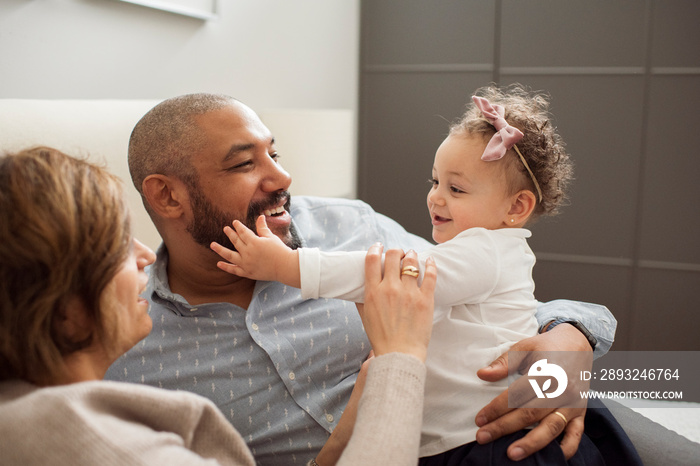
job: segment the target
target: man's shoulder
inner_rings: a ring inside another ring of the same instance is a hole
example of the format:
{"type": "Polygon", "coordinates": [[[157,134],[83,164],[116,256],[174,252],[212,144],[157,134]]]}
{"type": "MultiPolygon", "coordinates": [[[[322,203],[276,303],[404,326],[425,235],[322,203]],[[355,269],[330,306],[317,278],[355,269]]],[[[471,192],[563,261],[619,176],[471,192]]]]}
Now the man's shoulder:
{"type": "Polygon", "coordinates": [[[408,232],[399,224],[388,217],[377,212],[368,204],[362,201],[340,198],[329,198],[300,196],[292,198],[290,213],[306,247],[318,247],[324,250],[365,250],[374,243],[381,242],[387,248],[414,249],[420,252],[430,246],[429,242],[408,232]]]}
{"type": "Polygon", "coordinates": [[[375,222],[378,214],[366,203],[359,200],[340,198],[330,198],[307,196],[292,197],[290,212],[297,226],[303,230],[310,228],[326,228],[330,225],[336,225],[343,228],[347,228],[375,222]]]}
{"type": "Polygon", "coordinates": [[[336,198],[309,196],[293,196],[291,203],[291,213],[293,216],[297,214],[302,214],[306,212],[332,214],[339,210],[355,210],[370,213],[374,213],[373,209],[363,201],[355,199],[336,198]]]}
{"type": "Polygon", "coordinates": [[[378,224],[379,215],[367,204],[361,201],[341,198],[327,198],[304,196],[292,197],[290,212],[296,227],[304,241],[304,247],[318,247],[325,250],[348,250],[365,249],[374,242],[382,241],[382,230],[378,224]]]}

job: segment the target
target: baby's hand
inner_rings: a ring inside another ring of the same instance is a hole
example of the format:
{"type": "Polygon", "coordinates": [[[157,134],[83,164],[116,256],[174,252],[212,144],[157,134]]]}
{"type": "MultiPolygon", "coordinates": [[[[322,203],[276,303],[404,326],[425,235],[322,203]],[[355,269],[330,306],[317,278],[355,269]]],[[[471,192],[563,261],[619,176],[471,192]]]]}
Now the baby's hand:
{"type": "Polygon", "coordinates": [[[285,245],[267,226],[264,215],[260,215],[256,221],[256,227],[259,236],[236,219],[233,223],[233,228],[225,226],[224,231],[235,247],[235,251],[227,248],[215,242],[211,243],[210,248],[228,262],[220,261],[216,264],[220,269],[238,276],[255,280],[278,281],[293,286],[299,287],[299,279],[293,280],[299,276],[299,265],[297,252],[285,245]]]}

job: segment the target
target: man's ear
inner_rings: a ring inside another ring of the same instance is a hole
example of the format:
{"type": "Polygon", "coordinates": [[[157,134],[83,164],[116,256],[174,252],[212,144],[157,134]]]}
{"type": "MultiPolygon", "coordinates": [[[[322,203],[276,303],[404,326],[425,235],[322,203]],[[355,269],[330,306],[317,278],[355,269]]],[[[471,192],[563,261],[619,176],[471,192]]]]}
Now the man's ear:
{"type": "Polygon", "coordinates": [[[187,196],[185,187],[182,182],[177,182],[170,177],[158,174],[153,174],[145,178],[142,185],[143,194],[151,209],[161,217],[170,218],[179,218],[183,213],[183,201],[187,196]]]}
{"type": "Polygon", "coordinates": [[[537,199],[534,193],[529,190],[521,190],[512,197],[512,201],[510,209],[508,213],[508,220],[506,223],[512,226],[523,226],[527,221],[537,205],[537,199]]]}

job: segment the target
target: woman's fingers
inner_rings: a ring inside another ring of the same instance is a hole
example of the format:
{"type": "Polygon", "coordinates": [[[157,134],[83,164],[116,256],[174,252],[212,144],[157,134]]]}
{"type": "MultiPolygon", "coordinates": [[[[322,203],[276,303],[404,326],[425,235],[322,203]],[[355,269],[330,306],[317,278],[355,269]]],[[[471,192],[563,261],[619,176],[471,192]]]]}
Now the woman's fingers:
{"type": "Polygon", "coordinates": [[[433,297],[437,279],[437,267],[435,262],[432,257],[428,257],[425,264],[425,268],[421,285],[421,292],[426,295],[433,299],[433,297]]]}
{"type": "Polygon", "coordinates": [[[365,301],[364,308],[358,307],[368,336],[376,354],[380,355],[392,352],[401,352],[414,355],[420,359],[425,360],[432,325],[433,295],[437,273],[435,264],[430,258],[425,264],[425,284],[421,287],[416,276],[411,275],[420,267],[417,255],[413,250],[406,253],[397,249],[388,250],[384,257],[384,273],[381,275],[381,247],[372,247],[367,253],[365,265],[365,301]],[[401,271],[408,270],[410,274],[401,271]]]}
{"type": "Polygon", "coordinates": [[[401,260],[404,256],[404,252],[399,249],[391,249],[386,252],[385,256],[384,265],[384,278],[390,277],[389,283],[391,283],[394,277],[398,278],[400,271],[401,260]]]}
{"type": "Polygon", "coordinates": [[[418,278],[419,274],[418,260],[416,252],[412,250],[409,250],[404,257],[402,262],[401,273],[401,277],[402,281],[410,283],[411,280],[415,280],[418,278]]]}
{"type": "Polygon", "coordinates": [[[374,286],[381,281],[382,273],[381,267],[383,247],[379,242],[370,247],[365,258],[365,281],[367,288],[374,286]]]}

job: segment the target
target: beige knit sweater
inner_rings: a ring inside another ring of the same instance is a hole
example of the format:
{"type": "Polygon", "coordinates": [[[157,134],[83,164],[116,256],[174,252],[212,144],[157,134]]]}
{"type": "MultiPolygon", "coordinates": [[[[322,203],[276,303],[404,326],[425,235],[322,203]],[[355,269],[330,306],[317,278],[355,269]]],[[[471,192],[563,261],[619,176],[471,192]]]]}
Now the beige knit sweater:
{"type": "MultiPolygon", "coordinates": [[[[138,385],[100,381],[45,388],[39,388],[21,381],[0,382],[0,462],[4,465],[133,465],[254,465],[254,459],[240,435],[210,401],[191,393],[169,391],[138,385]]],[[[418,359],[402,354],[394,353],[375,358],[371,364],[353,435],[339,463],[343,465],[374,464],[416,465],[419,443],[425,368],[418,359]]]]}

